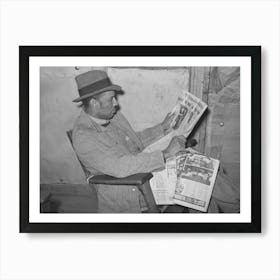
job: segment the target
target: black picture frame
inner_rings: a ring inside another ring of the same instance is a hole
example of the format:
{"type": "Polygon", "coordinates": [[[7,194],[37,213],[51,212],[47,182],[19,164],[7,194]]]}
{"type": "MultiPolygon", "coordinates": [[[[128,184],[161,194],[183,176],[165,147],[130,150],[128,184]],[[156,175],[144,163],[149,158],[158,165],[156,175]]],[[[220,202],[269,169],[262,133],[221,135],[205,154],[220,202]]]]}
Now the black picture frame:
{"type": "Polygon", "coordinates": [[[154,233],[211,233],[215,232],[224,233],[248,232],[255,233],[261,232],[261,46],[19,46],[19,98],[20,106],[19,110],[20,118],[20,232],[23,233],[63,233],[154,233]],[[251,58],[251,168],[251,223],[239,223],[33,223],[29,221],[29,150],[33,148],[29,146],[29,98],[33,98],[29,94],[29,58],[36,56],[144,56],[236,56],[246,56],[251,58]]]}

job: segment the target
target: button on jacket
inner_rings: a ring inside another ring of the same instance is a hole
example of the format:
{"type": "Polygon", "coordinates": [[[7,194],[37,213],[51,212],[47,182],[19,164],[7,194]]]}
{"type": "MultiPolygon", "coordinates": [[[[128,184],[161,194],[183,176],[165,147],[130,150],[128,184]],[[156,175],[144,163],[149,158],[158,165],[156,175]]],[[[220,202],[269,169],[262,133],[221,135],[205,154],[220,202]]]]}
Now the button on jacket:
{"type": "MultiPolygon", "coordinates": [[[[105,174],[119,178],[128,176],[136,173],[149,172],[160,170],[165,167],[163,155],[161,151],[157,151],[150,153],[142,153],[144,148],[164,135],[163,130],[161,125],[146,129],[141,132],[135,132],[126,119],[119,111],[105,128],[97,123],[83,110],[74,125],[73,132],[73,146],[80,160],[89,172],[93,175],[105,174]]],[[[144,198],[135,186],[126,186],[96,185],[98,197],[98,206],[99,212],[103,212],[120,213],[124,212],[133,213],[141,212],[141,208],[145,208],[144,198]]]]}

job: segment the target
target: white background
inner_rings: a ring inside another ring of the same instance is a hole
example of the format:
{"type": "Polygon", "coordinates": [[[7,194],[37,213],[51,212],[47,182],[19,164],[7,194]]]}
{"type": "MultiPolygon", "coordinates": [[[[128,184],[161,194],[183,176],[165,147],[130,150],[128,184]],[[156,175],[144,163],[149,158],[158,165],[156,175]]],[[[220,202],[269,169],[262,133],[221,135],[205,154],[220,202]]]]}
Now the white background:
{"type": "Polygon", "coordinates": [[[21,1],[1,1],[1,84],[1,152],[0,235],[1,279],[280,279],[279,188],[280,184],[279,147],[279,38],[279,14],[280,6],[279,1],[165,1],[120,2],[66,1],[21,1]],[[19,180],[18,165],[18,45],[99,45],[262,45],[262,168],[263,234],[56,234],[19,234],[18,184],[19,180]]]}

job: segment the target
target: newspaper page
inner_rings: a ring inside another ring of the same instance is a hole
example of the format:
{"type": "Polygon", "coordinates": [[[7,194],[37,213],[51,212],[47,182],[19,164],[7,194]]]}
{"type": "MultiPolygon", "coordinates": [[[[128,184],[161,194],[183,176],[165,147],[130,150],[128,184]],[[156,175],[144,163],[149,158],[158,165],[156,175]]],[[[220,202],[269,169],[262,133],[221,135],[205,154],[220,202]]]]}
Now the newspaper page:
{"type": "Polygon", "coordinates": [[[152,152],[156,150],[164,150],[168,145],[173,137],[177,135],[183,135],[187,138],[202,115],[205,110],[206,110],[207,106],[204,102],[192,94],[186,91],[182,91],[177,101],[175,106],[171,112],[174,116],[173,115],[173,120],[171,124],[171,132],[157,141],[153,143],[144,150],[144,152],[152,152]]]}
{"type": "Polygon", "coordinates": [[[212,193],[213,187],[215,183],[216,178],[219,166],[219,160],[215,159],[199,154],[189,153],[179,155],[176,159],[177,179],[174,196],[174,202],[177,204],[198,210],[203,212],[207,212],[208,207],[212,193]]]}
{"type": "Polygon", "coordinates": [[[166,167],[163,171],[155,172],[153,173],[153,177],[150,181],[151,188],[157,205],[169,205],[174,204],[173,198],[175,190],[176,182],[177,182],[176,167],[176,159],[177,158],[173,157],[166,160],[166,167]]]}

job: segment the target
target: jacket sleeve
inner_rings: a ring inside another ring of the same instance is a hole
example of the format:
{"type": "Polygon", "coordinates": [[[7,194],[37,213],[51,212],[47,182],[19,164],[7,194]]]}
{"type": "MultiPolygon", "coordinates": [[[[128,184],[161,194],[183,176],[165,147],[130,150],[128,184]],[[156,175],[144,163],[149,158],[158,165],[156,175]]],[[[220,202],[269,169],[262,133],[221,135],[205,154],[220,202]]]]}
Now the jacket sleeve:
{"type": "Polygon", "coordinates": [[[163,155],[161,151],[157,151],[150,153],[140,153],[136,155],[124,154],[113,146],[109,145],[105,142],[101,132],[101,134],[89,132],[85,132],[78,134],[73,142],[74,148],[79,158],[86,168],[86,169],[92,173],[98,171],[104,174],[120,178],[139,173],[156,171],[165,167],[163,155]]]}
{"type": "Polygon", "coordinates": [[[148,128],[143,130],[144,131],[135,132],[125,117],[119,112],[117,116],[118,120],[126,126],[129,130],[133,131],[136,136],[143,146],[142,149],[144,149],[151,144],[156,141],[163,137],[165,135],[161,124],[156,125],[153,127],[148,128]]]}
{"type": "Polygon", "coordinates": [[[161,124],[159,124],[153,127],[149,128],[148,128],[142,131],[136,133],[138,137],[141,141],[143,145],[145,148],[154,142],[161,138],[165,135],[162,127],[161,124]]]}

